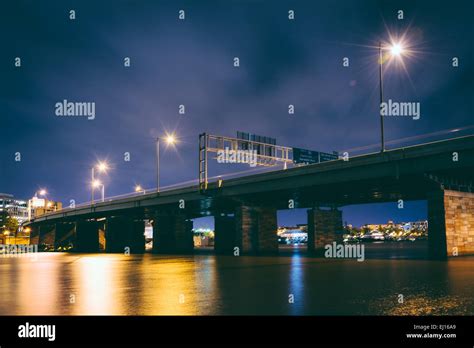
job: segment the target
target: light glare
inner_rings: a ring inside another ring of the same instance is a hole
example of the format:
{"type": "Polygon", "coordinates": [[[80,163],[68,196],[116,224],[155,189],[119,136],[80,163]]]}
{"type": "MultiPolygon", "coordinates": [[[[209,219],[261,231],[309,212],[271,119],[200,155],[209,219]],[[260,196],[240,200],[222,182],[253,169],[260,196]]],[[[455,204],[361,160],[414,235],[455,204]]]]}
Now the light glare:
{"type": "Polygon", "coordinates": [[[108,168],[108,164],[105,162],[99,162],[97,165],[97,170],[98,168],[99,172],[105,172],[108,168]]]}
{"type": "Polygon", "coordinates": [[[175,143],[176,141],[176,139],[174,135],[172,134],[170,134],[166,136],[165,140],[167,144],[171,145],[175,143]]]}
{"type": "Polygon", "coordinates": [[[102,185],[100,181],[99,180],[95,180],[92,182],[92,186],[95,188],[96,188],[102,185]]]}
{"type": "Polygon", "coordinates": [[[390,49],[392,55],[396,56],[400,56],[403,52],[403,48],[400,44],[396,43],[397,44],[393,44],[390,49]]]}

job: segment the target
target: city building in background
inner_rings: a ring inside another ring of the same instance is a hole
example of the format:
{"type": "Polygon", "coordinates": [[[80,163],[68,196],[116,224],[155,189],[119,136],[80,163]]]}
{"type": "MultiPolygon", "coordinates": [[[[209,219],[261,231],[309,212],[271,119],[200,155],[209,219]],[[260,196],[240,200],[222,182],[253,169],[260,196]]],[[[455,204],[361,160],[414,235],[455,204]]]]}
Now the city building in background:
{"type": "Polygon", "coordinates": [[[16,219],[20,225],[24,222],[28,220],[28,204],[26,200],[17,199],[16,200],[12,194],[0,193],[0,212],[5,211],[7,212],[9,216],[16,219]]]}
{"type": "Polygon", "coordinates": [[[308,239],[307,228],[307,224],[298,224],[295,226],[283,226],[278,228],[277,232],[278,240],[279,244],[289,244],[293,245],[306,244],[308,239]]]}
{"type": "Polygon", "coordinates": [[[210,247],[214,246],[214,232],[212,229],[204,228],[196,228],[198,229],[193,229],[193,236],[194,246],[197,247],[210,247]]]}
{"type": "Polygon", "coordinates": [[[60,202],[50,200],[46,198],[39,198],[35,196],[28,201],[27,207],[28,215],[28,219],[30,220],[42,215],[62,209],[62,203],[60,202]]]}
{"type": "Polygon", "coordinates": [[[360,242],[383,241],[407,241],[424,240],[428,238],[428,220],[420,220],[422,221],[393,223],[393,221],[389,221],[385,224],[366,224],[358,228],[351,225],[346,225],[344,239],[345,242],[360,242]]]}
{"type": "Polygon", "coordinates": [[[145,250],[147,251],[151,251],[153,247],[153,226],[150,220],[145,220],[145,229],[144,233],[145,239],[145,250]]]}

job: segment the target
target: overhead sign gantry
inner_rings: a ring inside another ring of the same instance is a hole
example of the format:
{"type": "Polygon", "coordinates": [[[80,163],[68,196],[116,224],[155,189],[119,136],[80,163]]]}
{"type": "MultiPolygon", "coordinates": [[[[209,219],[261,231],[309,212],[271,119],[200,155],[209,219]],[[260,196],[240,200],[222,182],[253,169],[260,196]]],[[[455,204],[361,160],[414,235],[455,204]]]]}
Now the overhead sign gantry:
{"type": "Polygon", "coordinates": [[[339,159],[336,152],[332,154],[328,153],[314,151],[277,145],[275,138],[263,136],[242,132],[237,132],[237,138],[213,135],[205,133],[199,134],[199,187],[200,191],[205,191],[208,186],[208,165],[209,153],[214,153],[218,155],[215,157],[218,161],[221,157],[230,153],[236,158],[241,158],[252,159],[247,162],[243,161],[227,162],[225,163],[248,163],[252,166],[273,166],[284,163],[283,164],[285,170],[290,162],[297,166],[339,159]]]}

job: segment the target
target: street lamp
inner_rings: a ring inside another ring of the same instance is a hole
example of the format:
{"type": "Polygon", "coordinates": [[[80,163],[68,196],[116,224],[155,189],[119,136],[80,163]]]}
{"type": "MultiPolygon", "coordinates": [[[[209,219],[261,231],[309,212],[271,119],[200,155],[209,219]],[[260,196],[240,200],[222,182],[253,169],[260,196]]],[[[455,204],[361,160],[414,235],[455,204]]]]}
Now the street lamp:
{"type": "MultiPolygon", "coordinates": [[[[95,190],[94,182],[96,181],[95,178],[95,169],[97,169],[99,173],[100,172],[105,172],[107,171],[109,167],[106,161],[99,161],[96,165],[92,166],[91,171],[91,181],[92,185],[91,190],[91,204],[93,204],[94,200],[94,188],[95,190]]],[[[102,189],[104,189],[103,185],[102,184],[102,189]]]]}
{"type": "Polygon", "coordinates": [[[98,180],[94,180],[92,183],[92,189],[94,190],[96,188],[101,187],[101,194],[102,202],[106,201],[105,200],[105,188],[104,184],[100,181],[98,180]]]}
{"type": "Polygon", "coordinates": [[[164,140],[167,146],[172,145],[177,144],[177,140],[175,134],[171,133],[170,134],[166,134],[166,135],[163,139],[157,138],[156,141],[156,146],[157,166],[157,192],[159,192],[160,178],[159,172],[160,170],[160,140],[164,140]]]}
{"type": "Polygon", "coordinates": [[[399,56],[401,55],[403,51],[403,47],[399,44],[396,43],[391,46],[390,51],[393,56],[399,56]]]}
{"type": "Polygon", "coordinates": [[[379,42],[379,76],[380,98],[379,112],[380,114],[381,136],[381,152],[385,152],[384,128],[384,124],[382,112],[381,112],[383,100],[383,63],[384,63],[383,59],[383,55],[382,51],[385,49],[389,51],[390,55],[389,59],[393,57],[399,58],[403,55],[404,51],[404,46],[400,43],[394,43],[384,48],[382,46],[382,42],[379,42]]]}
{"type": "Polygon", "coordinates": [[[140,185],[136,185],[135,188],[135,192],[143,192],[144,195],[145,193],[145,189],[143,189],[140,185]]]}

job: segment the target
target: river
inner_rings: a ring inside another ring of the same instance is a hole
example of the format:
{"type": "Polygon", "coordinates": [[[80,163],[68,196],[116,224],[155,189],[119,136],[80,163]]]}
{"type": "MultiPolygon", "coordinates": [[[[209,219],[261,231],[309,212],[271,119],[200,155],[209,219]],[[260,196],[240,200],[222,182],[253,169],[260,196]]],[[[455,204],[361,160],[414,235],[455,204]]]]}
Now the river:
{"type": "Polygon", "coordinates": [[[474,257],[458,257],[443,261],[391,257],[379,258],[376,247],[372,257],[361,262],[351,259],[330,259],[309,257],[302,253],[284,253],[280,256],[219,256],[203,253],[191,256],[98,254],[39,253],[31,257],[0,257],[0,315],[419,315],[474,314],[474,257]]]}

